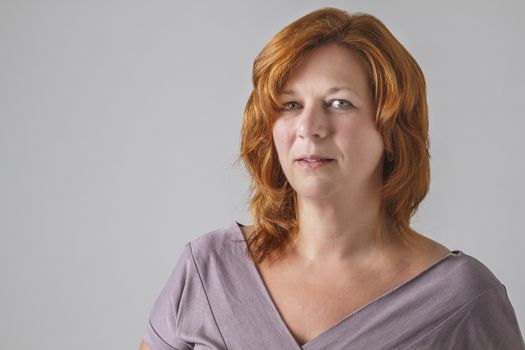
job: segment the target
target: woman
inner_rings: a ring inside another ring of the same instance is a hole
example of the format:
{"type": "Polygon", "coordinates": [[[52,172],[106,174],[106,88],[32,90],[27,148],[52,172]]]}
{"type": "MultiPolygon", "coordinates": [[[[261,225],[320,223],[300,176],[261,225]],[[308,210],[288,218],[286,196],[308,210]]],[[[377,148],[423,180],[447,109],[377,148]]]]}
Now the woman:
{"type": "Polygon", "coordinates": [[[333,8],[325,8],[306,15],[278,32],[256,58],[253,69],[253,90],[245,109],[240,155],[252,177],[251,212],[256,225],[245,226],[236,222],[203,235],[188,243],[166,285],[153,305],[141,349],[394,349],[525,349],[518,323],[504,286],[481,262],[459,250],[453,251],[410,228],[409,220],[429,190],[428,118],[424,77],[417,63],[379,20],[367,14],[352,14],[333,8]]]}

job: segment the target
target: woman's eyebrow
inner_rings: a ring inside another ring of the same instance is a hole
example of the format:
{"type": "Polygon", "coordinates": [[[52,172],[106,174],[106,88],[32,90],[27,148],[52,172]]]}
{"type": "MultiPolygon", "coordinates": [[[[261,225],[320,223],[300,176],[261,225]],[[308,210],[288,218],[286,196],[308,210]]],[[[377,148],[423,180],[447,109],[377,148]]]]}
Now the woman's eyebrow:
{"type": "MultiPolygon", "coordinates": [[[[329,94],[342,90],[347,90],[353,93],[359,97],[360,99],[360,96],[355,90],[350,87],[344,86],[337,86],[329,89],[328,89],[326,93],[329,94]]],[[[294,95],[296,91],[292,90],[282,90],[279,95],[294,95]]]]}
{"type": "Polygon", "coordinates": [[[340,87],[333,87],[328,90],[327,93],[333,93],[342,90],[347,90],[359,96],[359,95],[356,90],[351,88],[351,87],[342,86],[340,87]]]}
{"type": "MultiPolygon", "coordinates": [[[[348,90],[356,94],[358,93],[353,89],[349,87],[343,86],[339,87],[339,86],[337,87],[333,87],[327,90],[327,93],[332,93],[336,92],[340,90],[348,90]]],[[[292,95],[296,92],[293,90],[282,90],[280,93],[281,94],[292,95]]]]}

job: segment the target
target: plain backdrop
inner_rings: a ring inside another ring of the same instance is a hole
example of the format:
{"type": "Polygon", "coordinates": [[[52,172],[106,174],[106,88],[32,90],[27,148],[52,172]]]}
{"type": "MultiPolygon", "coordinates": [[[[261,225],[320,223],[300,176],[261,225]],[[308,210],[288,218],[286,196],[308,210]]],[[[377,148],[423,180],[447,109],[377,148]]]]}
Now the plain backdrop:
{"type": "Polygon", "coordinates": [[[432,179],[429,193],[412,222],[414,228],[451,249],[459,249],[483,262],[506,286],[523,332],[525,321],[524,231],[522,222],[525,212],[524,101],[525,1],[507,1],[209,1],[0,1],[0,202],[0,349],[136,349],[144,332],[149,310],[188,240],[234,221],[252,224],[247,209],[249,178],[243,167],[232,164],[238,153],[243,109],[251,89],[251,69],[255,56],[277,31],[310,11],[327,6],[370,13],[380,19],[415,57],[426,75],[430,116],[432,179]]]}

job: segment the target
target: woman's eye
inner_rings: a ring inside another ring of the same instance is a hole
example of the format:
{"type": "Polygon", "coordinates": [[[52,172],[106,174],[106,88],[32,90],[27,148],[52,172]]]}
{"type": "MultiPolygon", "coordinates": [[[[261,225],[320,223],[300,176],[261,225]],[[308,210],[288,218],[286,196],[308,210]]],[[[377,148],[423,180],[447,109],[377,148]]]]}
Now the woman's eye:
{"type": "Polygon", "coordinates": [[[293,102],[288,102],[283,105],[283,109],[286,110],[295,110],[293,109],[298,108],[299,104],[296,102],[291,101],[293,102]]]}
{"type": "Polygon", "coordinates": [[[336,99],[332,101],[331,104],[335,102],[336,102],[337,109],[338,108],[344,109],[349,108],[353,106],[349,101],[341,99],[336,99]]]}
{"type": "MultiPolygon", "coordinates": [[[[333,104],[335,105],[337,109],[347,109],[353,107],[353,106],[349,101],[341,99],[337,99],[333,100],[328,104],[329,106],[333,104]]],[[[282,110],[287,111],[296,110],[294,109],[300,108],[300,104],[294,101],[292,101],[283,104],[282,110]]]]}

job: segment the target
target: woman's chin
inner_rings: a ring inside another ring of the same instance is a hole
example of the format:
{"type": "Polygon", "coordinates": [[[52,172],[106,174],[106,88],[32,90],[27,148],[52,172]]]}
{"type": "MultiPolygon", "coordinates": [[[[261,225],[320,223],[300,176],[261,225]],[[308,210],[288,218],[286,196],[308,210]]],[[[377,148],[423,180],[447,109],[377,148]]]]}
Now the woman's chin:
{"type": "Polygon", "coordinates": [[[302,186],[296,189],[297,195],[303,198],[314,199],[324,199],[329,198],[337,194],[337,189],[331,184],[309,184],[306,186],[302,186]]]}

